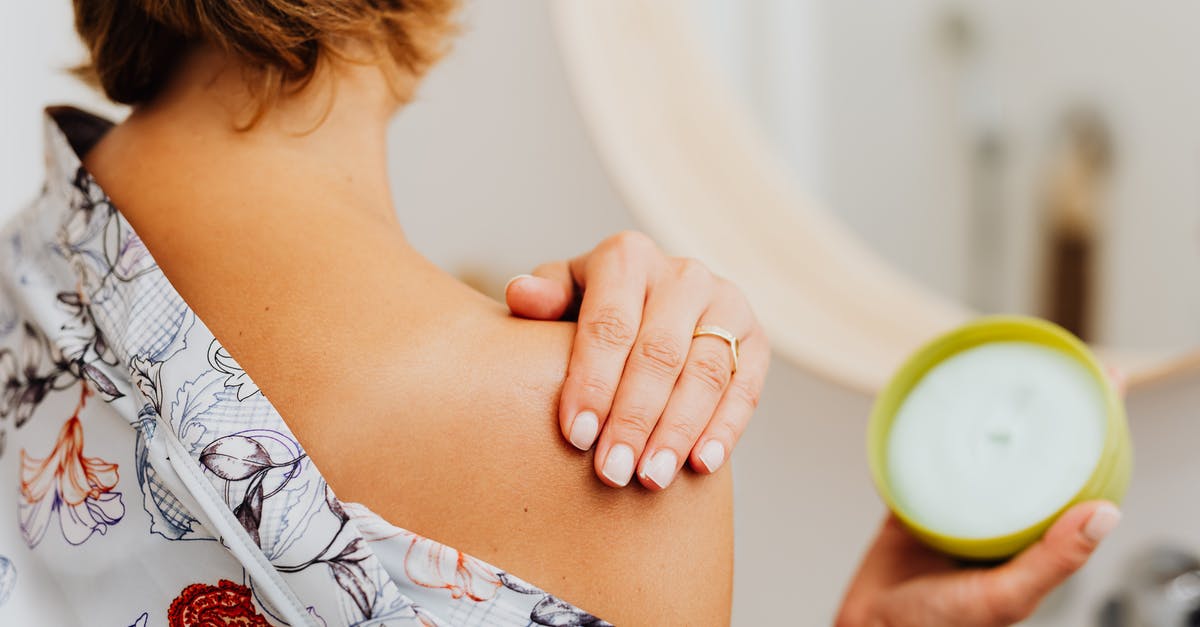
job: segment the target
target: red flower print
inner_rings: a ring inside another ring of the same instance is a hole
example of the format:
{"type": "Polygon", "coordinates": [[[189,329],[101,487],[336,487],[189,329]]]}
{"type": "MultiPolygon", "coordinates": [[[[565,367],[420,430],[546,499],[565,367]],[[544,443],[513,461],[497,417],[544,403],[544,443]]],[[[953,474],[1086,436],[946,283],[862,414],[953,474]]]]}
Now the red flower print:
{"type": "MultiPolygon", "coordinates": [[[[56,514],[64,537],[72,545],[83,544],[94,532],[106,533],[107,527],[120,521],[125,512],[121,494],[114,491],[118,481],[118,466],[98,458],[84,457],[84,435],[77,408],[75,414],[65,422],[58,435],[55,446],[48,456],[38,460],[21,451],[21,477],[19,507],[21,532],[30,548],[39,544],[56,514]]],[[[80,399],[79,408],[83,406],[87,391],[86,385],[80,399]]]]}
{"type": "Polygon", "coordinates": [[[222,578],[216,586],[200,583],[188,585],[171,604],[168,611],[168,623],[170,627],[270,627],[265,618],[256,611],[251,600],[250,588],[222,578]]]}

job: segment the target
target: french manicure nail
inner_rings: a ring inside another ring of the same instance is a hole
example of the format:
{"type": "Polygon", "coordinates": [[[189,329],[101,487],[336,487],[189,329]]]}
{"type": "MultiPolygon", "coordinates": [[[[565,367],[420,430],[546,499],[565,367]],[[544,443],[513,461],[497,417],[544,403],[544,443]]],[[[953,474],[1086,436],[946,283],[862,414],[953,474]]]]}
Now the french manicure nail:
{"type": "Polygon", "coordinates": [[[518,280],[528,278],[534,278],[533,275],[527,274],[519,274],[509,279],[505,286],[503,292],[507,293],[508,289],[512,284],[518,280]]]}
{"type": "Polygon", "coordinates": [[[678,459],[675,453],[666,448],[655,453],[643,468],[642,477],[651,481],[661,489],[665,489],[672,481],[677,471],[678,459]]]}
{"type": "Polygon", "coordinates": [[[628,445],[622,444],[617,444],[610,449],[601,473],[610,481],[619,486],[625,486],[629,481],[633,472],[634,458],[632,449],[628,445]]]}
{"type": "Polygon", "coordinates": [[[701,462],[710,473],[714,472],[723,464],[725,457],[725,450],[723,445],[717,440],[711,440],[703,445],[698,456],[701,462]]]}
{"type": "Polygon", "coordinates": [[[1105,503],[1099,506],[1093,513],[1083,528],[1083,534],[1092,541],[1098,543],[1104,539],[1117,525],[1121,518],[1121,512],[1112,504],[1105,503]]]}
{"type": "Polygon", "coordinates": [[[585,411],[577,414],[570,430],[569,439],[572,445],[583,451],[590,449],[597,435],[599,426],[597,417],[595,413],[590,411],[585,411]]]}

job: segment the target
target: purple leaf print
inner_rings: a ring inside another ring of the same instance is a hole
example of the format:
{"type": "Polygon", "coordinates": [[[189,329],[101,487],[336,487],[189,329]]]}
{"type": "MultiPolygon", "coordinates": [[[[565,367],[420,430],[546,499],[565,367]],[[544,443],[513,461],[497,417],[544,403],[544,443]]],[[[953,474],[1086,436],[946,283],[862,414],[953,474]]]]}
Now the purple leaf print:
{"type": "Polygon", "coordinates": [[[201,452],[200,461],[206,468],[218,476],[229,481],[242,481],[273,467],[270,455],[260,443],[249,437],[238,435],[230,435],[215,440],[201,452]]]}
{"type": "Polygon", "coordinates": [[[326,483],[325,488],[325,495],[326,503],[331,512],[336,516],[344,523],[350,518],[347,514],[340,500],[336,498],[330,487],[326,483]]]}
{"type": "Polygon", "coordinates": [[[543,591],[527,583],[520,579],[505,572],[501,572],[497,574],[505,587],[520,593],[532,595],[537,594],[545,594],[543,591]]]}
{"type": "Polygon", "coordinates": [[[200,452],[199,460],[205,468],[226,482],[226,498],[231,499],[229,484],[249,480],[242,497],[233,497],[229,504],[234,507],[233,513],[254,541],[261,546],[259,533],[264,501],[280,491],[292,477],[291,471],[285,473],[278,485],[268,492],[264,486],[272,470],[282,468],[296,469],[301,459],[291,459],[281,463],[275,463],[263,442],[270,442],[272,437],[261,430],[252,430],[217,438],[200,452]]]}
{"type": "Polygon", "coordinates": [[[107,342],[103,334],[97,328],[94,344],[94,350],[99,355],[107,355],[110,351],[107,342]]]}
{"type": "Polygon", "coordinates": [[[370,556],[370,552],[364,544],[361,538],[355,538],[346,545],[338,555],[334,557],[331,561],[336,562],[358,563],[370,556]]]}
{"type": "Polygon", "coordinates": [[[595,627],[608,626],[609,624],[551,595],[547,594],[532,610],[530,618],[535,624],[551,627],[595,627]]]}
{"type": "Polygon", "coordinates": [[[86,378],[95,385],[98,390],[106,397],[111,398],[117,398],[123,396],[113,382],[98,368],[90,364],[82,364],[82,371],[86,378]]]}
{"type": "Polygon", "coordinates": [[[357,562],[330,561],[329,565],[337,583],[352,599],[357,607],[364,617],[373,617],[373,608],[372,595],[368,594],[367,587],[374,587],[364,570],[357,562]]]}
{"type": "Polygon", "coordinates": [[[516,577],[501,571],[498,576],[506,588],[522,594],[537,595],[542,595],[542,599],[535,605],[530,614],[531,624],[540,625],[548,627],[612,627],[611,624],[577,608],[531,585],[516,577]]]}
{"type": "MultiPolygon", "coordinates": [[[[360,536],[346,543],[334,557],[323,557],[338,548],[332,543],[326,547],[326,552],[301,566],[293,567],[295,571],[302,570],[312,564],[319,563],[327,564],[338,586],[343,589],[353,602],[364,618],[375,618],[376,604],[380,591],[375,582],[362,563],[372,557],[372,553],[360,536]]],[[[338,535],[345,529],[346,520],[343,520],[338,535]]]]}
{"type": "Polygon", "coordinates": [[[266,474],[265,472],[259,472],[252,480],[244,499],[233,511],[235,516],[253,539],[256,545],[260,545],[259,527],[261,523],[264,497],[262,482],[266,474]]]}

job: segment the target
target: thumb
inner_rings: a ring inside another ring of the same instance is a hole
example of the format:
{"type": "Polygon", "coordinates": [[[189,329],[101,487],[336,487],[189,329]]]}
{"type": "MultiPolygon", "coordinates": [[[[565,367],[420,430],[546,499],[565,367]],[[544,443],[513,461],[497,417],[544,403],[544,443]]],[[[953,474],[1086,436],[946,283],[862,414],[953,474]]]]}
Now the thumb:
{"type": "Polygon", "coordinates": [[[513,277],[505,287],[505,300],[511,311],[515,316],[539,320],[557,320],[563,317],[573,302],[575,291],[575,286],[567,262],[563,261],[538,266],[532,274],[513,277]]]}
{"type": "Polygon", "coordinates": [[[1027,615],[1035,609],[1041,599],[1085,564],[1098,545],[1118,524],[1121,514],[1115,505],[1106,501],[1092,501],[1077,505],[1065,512],[1051,527],[1040,540],[1006,564],[986,573],[983,584],[990,600],[989,607],[1003,614],[1027,615]]]}

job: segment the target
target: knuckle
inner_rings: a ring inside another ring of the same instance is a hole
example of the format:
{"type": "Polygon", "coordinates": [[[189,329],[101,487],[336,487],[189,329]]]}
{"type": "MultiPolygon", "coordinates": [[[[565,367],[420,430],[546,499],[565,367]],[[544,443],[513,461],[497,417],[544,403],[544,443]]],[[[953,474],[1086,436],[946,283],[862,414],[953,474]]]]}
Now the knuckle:
{"type": "Polygon", "coordinates": [[[595,375],[591,375],[582,378],[579,384],[579,386],[584,395],[591,398],[611,400],[615,392],[615,387],[610,381],[595,375]]]}
{"type": "Polygon", "coordinates": [[[744,378],[738,377],[732,383],[730,393],[739,401],[748,407],[752,410],[757,408],[760,400],[761,386],[756,379],[744,378]]]}
{"type": "Polygon", "coordinates": [[[716,392],[723,390],[729,382],[731,374],[727,355],[711,351],[707,351],[699,354],[689,361],[686,370],[692,378],[700,383],[710,390],[716,392]]]}
{"type": "Polygon", "coordinates": [[[605,348],[628,348],[633,341],[634,333],[632,325],[627,321],[619,309],[609,306],[599,308],[584,324],[585,331],[590,338],[605,348]]]}
{"type": "Polygon", "coordinates": [[[654,249],[655,245],[652,239],[644,233],[634,230],[624,230],[610,237],[607,241],[611,246],[620,249],[635,251],[643,251],[654,249]]]}
{"type": "Polygon", "coordinates": [[[648,419],[649,411],[642,407],[631,407],[610,417],[610,424],[606,425],[606,429],[611,428],[619,435],[622,440],[635,440],[642,443],[647,440],[653,428],[653,422],[648,419]]]}
{"type": "Polygon", "coordinates": [[[683,443],[684,450],[688,449],[694,443],[699,439],[704,426],[688,420],[680,420],[678,421],[665,422],[661,427],[666,430],[667,441],[677,443],[683,443]]]}
{"type": "Polygon", "coordinates": [[[713,277],[706,265],[700,261],[694,258],[680,258],[675,261],[675,272],[676,276],[681,282],[690,283],[694,283],[711,282],[713,277]]]}
{"type": "Polygon", "coordinates": [[[682,366],[685,356],[681,342],[667,332],[656,332],[638,342],[637,356],[642,366],[658,375],[667,376],[673,376],[677,374],[682,366]]]}

